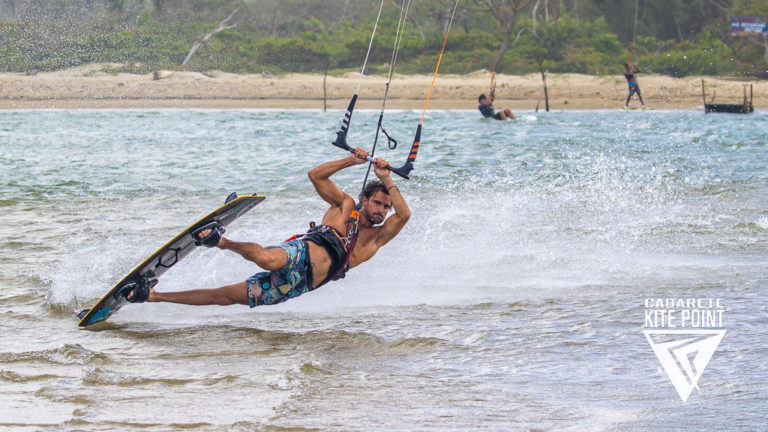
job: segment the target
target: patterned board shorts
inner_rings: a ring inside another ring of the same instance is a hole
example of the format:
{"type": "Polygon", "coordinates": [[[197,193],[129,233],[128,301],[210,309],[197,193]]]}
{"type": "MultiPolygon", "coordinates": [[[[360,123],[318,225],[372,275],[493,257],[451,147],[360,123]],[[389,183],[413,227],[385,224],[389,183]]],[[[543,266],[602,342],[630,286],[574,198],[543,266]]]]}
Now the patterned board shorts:
{"type": "Polygon", "coordinates": [[[633,81],[628,81],[628,84],[630,96],[634,94],[635,93],[640,94],[640,90],[639,85],[637,82],[633,81]]]}
{"type": "Polygon", "coordinates": [[[285,251],[287,259],[286,265],[280,269],[272,271],[258,273],[247,279],[247,294],[250,307],[252,308],[258,305],[268,305],[277,304],[298,296],[312,290],[311,274],[307,276],[311,269],[307,243],[300,239],[294,239],[274,247],[279,247],[285,251]]]}

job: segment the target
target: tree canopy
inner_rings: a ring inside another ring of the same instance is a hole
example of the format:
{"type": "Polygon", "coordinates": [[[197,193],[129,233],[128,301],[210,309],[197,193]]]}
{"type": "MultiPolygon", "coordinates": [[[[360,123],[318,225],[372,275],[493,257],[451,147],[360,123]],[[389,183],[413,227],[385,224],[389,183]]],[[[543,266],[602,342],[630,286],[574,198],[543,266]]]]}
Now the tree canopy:
{"type": "MultiPolygon", "coordinates": [[[[88,63],[115,63],[121,65],[117,70],[142,73],[160,69],[205,71],[214,70],[242,73],[344,71],[359,68],[366,49],[380,0],[0,0],[0,71],[56,70],[88,63]],[[196,40],[200,46],[182,66],[196,40]]],[[[768,2],[751,0],[461,0],[441,69],[449,73],[465,73],[484,68],[515,75],[543,70],[597,74],[619,74],[630,57],[643,71],[680,76],[699,74],[768,77],[768,40],[764,37],[733,37],[730,32],[731,15],[768,17],[768,2]]],[[[454,0],[412,0],[398,62],[398,73],[429,73],[433,67],[454,0]]],[[[390,54],[402,0],[386,0],[370,60],[372,72],[384,71],[390,54]]]]}

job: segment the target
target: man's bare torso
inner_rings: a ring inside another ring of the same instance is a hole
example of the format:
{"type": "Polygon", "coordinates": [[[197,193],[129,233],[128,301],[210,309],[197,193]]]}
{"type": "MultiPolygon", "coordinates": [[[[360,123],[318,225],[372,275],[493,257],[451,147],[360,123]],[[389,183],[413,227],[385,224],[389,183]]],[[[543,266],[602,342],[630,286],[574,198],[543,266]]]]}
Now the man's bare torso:
{"type": "MultiPolygon", "coordinates": [[[[349,262],[350,268],[354,267],[368,260],[375,255],[379,248],[375,241],[382,226],[367,226],[366,221],[361,221],[359,226],[358,237],[349,262]]],[[[326,249],[312,241],[308,241],[309,251],[315,286],[327,278],[332,262],[331,258],[326,249]]],[[[351,196],[341,207],[331,207],[325,214],[322,221],[323,225],[331,226],[340,233],[347,235],[346,231],[348,218],[351,212],[357,208],[351,196]]]]}

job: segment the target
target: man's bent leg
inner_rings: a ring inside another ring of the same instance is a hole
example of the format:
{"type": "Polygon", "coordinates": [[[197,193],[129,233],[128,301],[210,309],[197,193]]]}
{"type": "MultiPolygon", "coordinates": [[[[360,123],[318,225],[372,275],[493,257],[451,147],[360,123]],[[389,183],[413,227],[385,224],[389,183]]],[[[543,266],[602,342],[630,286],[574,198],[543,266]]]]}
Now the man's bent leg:
{"type": "Polygon", "coordinates": [[[174,292],[157,292],[152,288],[148,301],[151,302],[166,302],[190,305],[219,305],[248,304],[246,289],[248,284],[244,281],[236,284],[221,287],[213,289],[198,289],[174,292]]]}
{"type": "Polygon", "coordinates": [[[237,253],[247,260],[254,262],[260,267],[265,270],[275,270],[283,268],[287,262],[287,257],[283,249],[277,247],[265,248],[256,243],[234,241],[222,238],[217,247],[224,250],[230,250],[237,253]]]}

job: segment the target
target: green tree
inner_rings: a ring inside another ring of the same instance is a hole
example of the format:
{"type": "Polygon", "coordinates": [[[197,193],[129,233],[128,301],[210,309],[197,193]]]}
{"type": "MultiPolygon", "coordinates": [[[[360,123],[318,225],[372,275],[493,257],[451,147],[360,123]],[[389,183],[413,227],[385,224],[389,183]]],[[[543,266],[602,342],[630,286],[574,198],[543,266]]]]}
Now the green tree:
{"type": "Polygon", "coordinates": [[[514,46],[525,28],[518,29],[517,24],[523,12],[534,4],[534,0],[484,0],[485,5],[495,19],[498,26],[501,40],[496,57],[492,60],[491,70],[496,72],[500,63],[508,49],[514,46]]]}
{"type": "Polygon", "coordinates": [[[547,24],[539,23],[536,33],[527,34],[522,38],[516,53],[533,62],[542,74],[546,68],[556,72],[599,73],[616,72],[616,58],[627,54],[616,35],[610,32],[604,19],[600,18],[594,21],[588,21],[576,18],[569,13],[563,13],[557,21],[547,24]]]}

